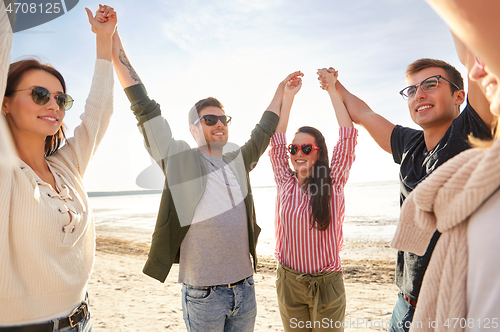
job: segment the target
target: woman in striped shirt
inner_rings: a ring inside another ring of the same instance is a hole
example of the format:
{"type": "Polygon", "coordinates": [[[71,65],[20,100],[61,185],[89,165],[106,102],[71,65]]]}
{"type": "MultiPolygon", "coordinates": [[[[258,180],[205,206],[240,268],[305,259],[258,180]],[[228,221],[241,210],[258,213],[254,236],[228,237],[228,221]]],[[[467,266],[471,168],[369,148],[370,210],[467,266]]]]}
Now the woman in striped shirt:
{"type": "Polygon", "coordinates": [[[342,229],[345,209],[344,188],[352,164],[355,158],[354,151],[356,143],[357,132],[343,103],[335,88],[338,72],[332,68],[318,70],[321,87],[329,93],[340,128],[339,139],[334,149],[330,167],[328,163],[328,152],[324,137],[317,129],[310,127],[300,127],[291,144],[287,146],[285,136],[290,111],[295,94],[300,90],[302,72],[286,83],[279,124],[271,141],[271,161],[278,190],[275,221],[276,239],[275,255],[279,263],[276,283],[280,313],[285,331],[343,331],[342,324],[345,314],[345,294],[339,253],[343,243],[343,234],[342,229]],[[290,158],[294,171],[289,167],[290,158]]]}

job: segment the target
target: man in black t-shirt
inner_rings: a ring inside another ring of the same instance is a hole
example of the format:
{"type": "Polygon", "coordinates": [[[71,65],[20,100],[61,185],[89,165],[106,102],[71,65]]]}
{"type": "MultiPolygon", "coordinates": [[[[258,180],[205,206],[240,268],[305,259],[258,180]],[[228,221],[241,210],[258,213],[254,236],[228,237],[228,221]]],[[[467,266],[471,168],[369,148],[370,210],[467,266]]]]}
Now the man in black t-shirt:
{"type": "MultiPolygon", "coordinates": [[[[460,113],[460,106],[466,98],[461,75],[454,67],[444,61],[424,58],[418,60],[407,66],[406,79],[409,86],[400,92],[407,101],[412,120],[423,129],[421,131],[395,125],[380,115],[374,112],[360,99],[349,92],[338,82],[336,86],[354,122],[364,127],[380,147],[393,155],[394,161],[400,165],[400,200],[401,204],[413,189],[434,170],[449,159],[469,148],[468,139],[469,134],[482,139],[490,137],[493,118],[489,110],[489,105],[477,84],[472,81],[468,81],[468,94],[466,108],[460,113]]],[[[396,283],[400,290],[400,294],[392,315],[390,331],[408,331],[412,320],[424,274],[434,247],[440,235],[437,231],[433,237],[424,256],[418,256],[408,252],[398,252],[396,271],[396,283]]],[[[462,62],[468,68],[472,68],[474,58],[456,41],[457,51],[462,62]]]]}

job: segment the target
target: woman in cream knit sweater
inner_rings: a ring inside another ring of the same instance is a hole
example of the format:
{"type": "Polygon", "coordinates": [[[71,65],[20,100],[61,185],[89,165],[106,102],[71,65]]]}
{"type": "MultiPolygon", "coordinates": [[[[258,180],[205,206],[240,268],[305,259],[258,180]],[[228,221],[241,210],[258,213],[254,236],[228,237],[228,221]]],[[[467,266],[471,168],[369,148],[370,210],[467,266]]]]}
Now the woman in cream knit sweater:
{"type": "Polygon", "coordinates": [[[99,23],[87,8],[89,20],[96,35],[97,60],[90,93],[81,118],[82,122],[62,147],[62,123],[65,113],[71,106],[72,100],[66,93],[65,83],[61,75],[52,67],[40,64],[34,60],[24,60],[8,65],[12,39],[12,32],[3,2],[0,5],[0,89],[4,94],[0,119],[0,213],[0,331],[74,331],[92,331],[86,301],[86,286],[91,274],[94,260],[95,238],[92,214],[88,206],[88,199],[82,180],[86,168],[105,132],[113,110],[113,69],[111,61],[111,39],[116,27],[116,16],[111,7],[102,9],[110,18],[106,24],[99,23]]]}

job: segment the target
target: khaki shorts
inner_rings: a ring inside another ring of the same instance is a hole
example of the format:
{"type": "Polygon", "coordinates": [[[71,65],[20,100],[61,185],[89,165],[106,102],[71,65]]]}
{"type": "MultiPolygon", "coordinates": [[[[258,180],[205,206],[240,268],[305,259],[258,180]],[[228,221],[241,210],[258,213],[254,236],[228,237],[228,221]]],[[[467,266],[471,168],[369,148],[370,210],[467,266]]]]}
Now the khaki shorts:
{"type": "Polygon", "coordinates": [[[342,323],[344,322],[346,301],[345,292],[342,273],[338,271],[327,271],[317,274],[304,274],[293,270],[285,266],[278,264],[276,285],[279,308],[283,326],[285,331],[343,331],[342,323]]]}

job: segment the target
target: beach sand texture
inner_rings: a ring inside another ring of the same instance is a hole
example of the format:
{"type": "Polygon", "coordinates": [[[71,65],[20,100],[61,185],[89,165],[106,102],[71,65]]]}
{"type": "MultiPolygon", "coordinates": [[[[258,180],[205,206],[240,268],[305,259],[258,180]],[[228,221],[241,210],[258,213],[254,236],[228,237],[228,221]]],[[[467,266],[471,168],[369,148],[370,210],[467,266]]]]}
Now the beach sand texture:
{"type": "MultiPolygon", "coordinates": [[[[150,234],[146,231],[101,228],[97,227],[97,247],[94,271],[88,289],[91,299],[90,305],[94,331],[186,331],[182,315],[180,284],[177,283],[178,266],[174,265],[165,283],[163,284],[143,274],[142,269],[147,256],[150,234]]],[[[385,331],[397,298],[397,288],[394,283],[395,252],[387,242],[346,242],[341,254],[343,267],[347,301],[346,314],[346,331],[385,331]]],[[[258,272],[254,275],[256,283],[256,294],[258,310],[255,331],[284,331],[278,310],[275,287],[276,271],[276,260],[271,256],[259,256],[258,272]]],[[[272,243],[263,243],[262,245],[272,246],[272,243]]]]}

